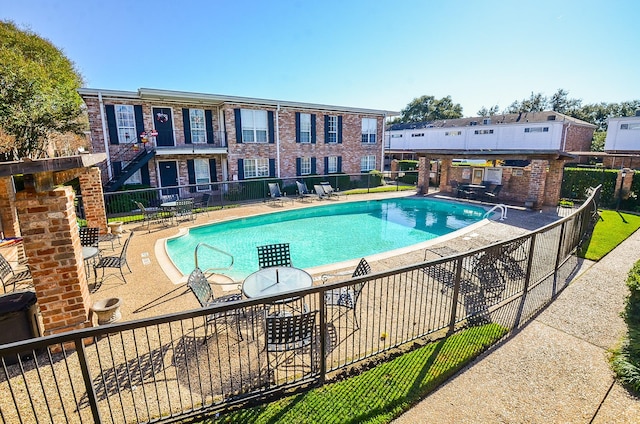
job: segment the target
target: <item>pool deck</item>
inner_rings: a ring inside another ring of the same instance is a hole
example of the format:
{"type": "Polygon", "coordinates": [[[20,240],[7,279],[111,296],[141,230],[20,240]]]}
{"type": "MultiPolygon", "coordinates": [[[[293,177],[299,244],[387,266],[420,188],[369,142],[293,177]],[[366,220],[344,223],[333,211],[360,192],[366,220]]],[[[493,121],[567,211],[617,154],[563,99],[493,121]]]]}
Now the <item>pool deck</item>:
{"type": "MultiPolygon", "coordinates": [[[[166,227],[152,224],[150,232],[140,223],[126,224],[124,228],[126,232],[134,231],[127,257],[132,273],[125,272],[127,283],[123,282],[116,270],[110,272],[91,296],[93,301],[114,296],[122,299],[122,319],[126,321],[195,309],[199,307],[195,298],[185,286],[186,278],[173,265],[165,253],[163,240],[180,234],[190,227],[278,211],[317,206],[332,201],[324,200],[309,202],[288,202],[283,206],[275,206],[263,203],[252,204],[229,208],[198,214],[196,220],[166,227]]],[[[451,234],[408,248],[394,251],[390,254],[379,254],[367,258],[374,272],[380,272],[424,261],[426,247],[448,246],[460,251],[470,250],[498,241],[514,237],[559,219],[556,210],[534,212],[523,208],[509,207],[506,221],[499,221],[499,214],[451,234]]],[[[415,196],[415,191],[343,196],[340,202],[415,196]]],[[[321,274],[329,271],[352,270],[360,259],[356,257],[353,261],[307,269],[317,282],[321,274]]],[[[216,297],[231,289],[237,289],[237,284],[223,286],[213,285],[216,297]]],[[[431,192],[428,197],[454,199],[431,192]]],[[[474,202],[488,209],[493,205],[474,202]]],[[[114,254],[107,249],[104,254],[114,254]]]]}

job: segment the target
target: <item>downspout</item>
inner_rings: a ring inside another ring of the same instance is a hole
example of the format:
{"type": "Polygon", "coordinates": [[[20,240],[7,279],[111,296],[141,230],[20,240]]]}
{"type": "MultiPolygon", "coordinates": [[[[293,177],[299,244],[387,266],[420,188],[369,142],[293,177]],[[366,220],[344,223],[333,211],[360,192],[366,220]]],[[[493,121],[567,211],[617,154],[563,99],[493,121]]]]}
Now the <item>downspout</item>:
{"type": "Polygon", "coordinates": [[[571,122],[570,121],[564,131],[562,142],[562,147],[561,151],[566,151],[566,139],[569,127],[571,126],[571,122]]]}
{"type": "Polygon", "coordinates": [[[276,128],[276,174],[277,178],[280,178],[280,147],[279,124],[279,118],[280,104],[278,103],[277,105],[275,122],[276,128]]]}
{"type": "Polygon", "coordinates": [[[109,144],[107,140],[107,135],[106,120],[102,95],[99,90],[98,95],[99,105],[101,118],[103,135],[104,147],[105,147],[107,170],[108,180],[111,180],[112,178],[111,160],[110,155],[109,144]]]}
{"type": "Polygon", "coordinates": [[[226,124],[224,116],[224,110],[218,106],[218,112],[219,128],[224,139],[225,146],[227,153],[226,155],[221,155],[221,161],[222,181],[229,181],[228,165],[229,143],[227,138],[226,129],[226,124]]]}

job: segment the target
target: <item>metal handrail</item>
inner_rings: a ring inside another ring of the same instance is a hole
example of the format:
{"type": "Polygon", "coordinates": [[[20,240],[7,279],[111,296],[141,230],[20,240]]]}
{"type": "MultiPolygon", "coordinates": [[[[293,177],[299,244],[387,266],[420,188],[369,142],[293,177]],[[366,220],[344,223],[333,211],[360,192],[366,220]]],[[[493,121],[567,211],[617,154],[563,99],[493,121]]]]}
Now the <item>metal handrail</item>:
{"type": "Polygon", "coordinates": [[[483,218],[487,218],[490,214],[498,209],[500,210],[501,216],[499,220],[503,220],[507,218],[507,206],[503,204],[498,204],[494,206],[487,212],[486,212],[483,218]]]}
{"type": "Polygon", "coordinates": [[[222,250],[203,242],[199,242],[194,251],[195,267],[199,269],[198,260],[198,251],[201,246],[206,247],[212,250],[216,251],[220,253],[228,256],[231,258],[231,262],[229,266],[225,268],[208,268],[202,272],[206,274],[207,272],[216,271],[228,270],[232,269],[234,262],[234,256],[227,252],[222,250]]]}

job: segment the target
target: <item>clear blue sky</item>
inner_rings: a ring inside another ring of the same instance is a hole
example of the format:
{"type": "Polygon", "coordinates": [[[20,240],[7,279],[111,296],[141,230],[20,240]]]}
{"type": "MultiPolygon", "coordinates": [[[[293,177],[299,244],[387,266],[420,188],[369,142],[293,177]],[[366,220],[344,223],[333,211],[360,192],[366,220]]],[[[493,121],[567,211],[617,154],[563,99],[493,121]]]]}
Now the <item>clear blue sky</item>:
{"type": "Polygon", "coordinates": [[[499,105],[500,109],[537,91],[550,96],[561,87],[584,103],[615,102],[640,99],[640,57],[638,53],[640,2],[632,0],[593,1],[589,0],[539,0],[527,2],[482,0],[394,1],[276,1],[52,0],[0,0],[0,20],[11,20],[51,41],[75,63],[89,88],[133,90],[143,87],[392,110],[398,111],[420,95],[448,96],[463,106],[464,116],[474,116],[481,106],[499,105]]]}

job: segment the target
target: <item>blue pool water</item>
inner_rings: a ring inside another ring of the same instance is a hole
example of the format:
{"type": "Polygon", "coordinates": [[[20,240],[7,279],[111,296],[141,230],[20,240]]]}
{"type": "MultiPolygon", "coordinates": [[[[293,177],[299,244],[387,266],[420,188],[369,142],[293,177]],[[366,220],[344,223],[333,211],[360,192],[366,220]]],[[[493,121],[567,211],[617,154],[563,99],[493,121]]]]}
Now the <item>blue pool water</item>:
{"type": "MultiPolygon", "coordinates": [[[[293,265],[300,268],[309,268],[368,256],[417,244],[449,233],[481,220],[485,213],[483,208],[438,200],[413,198],[399,198],[382,200],[353,202],[338,202],[315,207],[280,212],[234,220],[191,229],[186,235],[167,240],[167,252],[174,263],[183,274],[189,274],[195,266],[194,249],[198,243],[203,242],[233,255],[235,261],[232,270],[221,272],[239,281],[258,269],[257,246],[274,243],[289,243],[293,265]]],[[[203,248],[203,253],[199,255],[199,265],[202,269],[226,267],[229,263],[229,257],[203,248]]]]}

